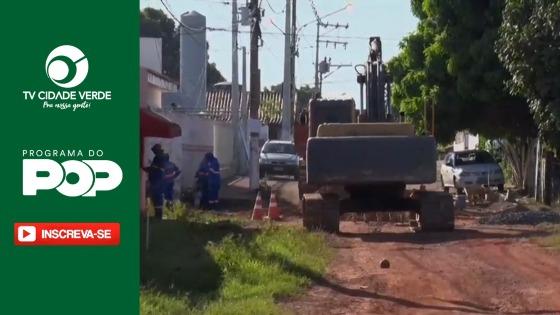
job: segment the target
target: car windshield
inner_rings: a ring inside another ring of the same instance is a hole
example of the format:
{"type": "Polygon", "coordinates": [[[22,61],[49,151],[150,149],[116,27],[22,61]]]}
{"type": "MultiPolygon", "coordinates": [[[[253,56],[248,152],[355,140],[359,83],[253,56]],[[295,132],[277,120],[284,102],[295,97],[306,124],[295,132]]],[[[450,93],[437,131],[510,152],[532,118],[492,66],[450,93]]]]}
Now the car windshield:
{"type": "Polygon", "coordinates": [[[295,149],[293,144],[281,143],[266,143],[264,147],[262,152],[265,153],[270,153],[289,154],[295,154],[295,149]]]}
{"type": "Polygon", "coordinates": [[[489,153],[485,151],[473,151],[475,152],[455,153],[455,166],[462,165],[480,164],[489,163],[495,163],[495,161],[489,153]]]}

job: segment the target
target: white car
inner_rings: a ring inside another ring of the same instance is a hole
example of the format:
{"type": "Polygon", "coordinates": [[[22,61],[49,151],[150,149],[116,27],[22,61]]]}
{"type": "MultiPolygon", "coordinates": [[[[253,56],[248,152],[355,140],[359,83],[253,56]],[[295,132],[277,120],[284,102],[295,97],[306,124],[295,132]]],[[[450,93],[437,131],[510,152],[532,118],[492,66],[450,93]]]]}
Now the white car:
{"type": "Polygon", "coordinates": [[[471,150],[469,151],[454,152],[446,155],[440,171],[442,186],[446,191],[451,187],[456,188],[458,192],[462,192],[463,188],[473,186],[497,187],[501,193],[504,189],[504,175],[500,166],[488,152],[480,150],[471,150]]]}
{"type": "Polygon", "coordinates": [[[269,140],[264,145],[261,151],[259,161],[260,177],[263,178],[267,175],[284,175],[293,176],[296,181],[299,177],[299,158],[296,152],[294,143],[289,141],[269,140]]]}

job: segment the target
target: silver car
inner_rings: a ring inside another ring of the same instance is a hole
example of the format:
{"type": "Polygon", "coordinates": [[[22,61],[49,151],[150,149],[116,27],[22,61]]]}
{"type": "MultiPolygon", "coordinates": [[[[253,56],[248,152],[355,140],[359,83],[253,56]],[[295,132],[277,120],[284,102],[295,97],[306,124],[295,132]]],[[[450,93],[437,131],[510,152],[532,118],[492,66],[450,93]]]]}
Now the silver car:
{"type": "Polygon", "coordinates": [[[294,143],[289,141],[269,140],[264,144],[260,154],[259,162],[260,174],[261,179],[267,175],[285,175],[292,176],[297,180],[299,177],[299,158],[296,152],[294,143]]]}
{"type": "Polygon", "coordinates": [[[497,187],[501,193],[504,189],[504,175],[500,166],[488,152],[481,150],[470,150],[468,151],[455,152],[447,154],[442,165],[440,172],[442,185],[446,191],[451,187],[455,187],[460,193],[466,187],[476,186],[497,187]]]}

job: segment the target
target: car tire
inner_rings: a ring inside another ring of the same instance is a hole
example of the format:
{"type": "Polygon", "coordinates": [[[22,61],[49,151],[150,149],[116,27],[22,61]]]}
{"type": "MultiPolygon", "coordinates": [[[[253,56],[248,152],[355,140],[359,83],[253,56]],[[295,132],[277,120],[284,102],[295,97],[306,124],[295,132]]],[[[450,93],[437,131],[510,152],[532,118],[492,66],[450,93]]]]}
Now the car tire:
{"type": "Polygon", "coordinates": [[[456,182],[456,178],[454,176],[453,180],[454,186],[456,190],[456,193],[459,195],[463,195],[464,193],[464,189],[462,187],[458,187],[456,182]]]}

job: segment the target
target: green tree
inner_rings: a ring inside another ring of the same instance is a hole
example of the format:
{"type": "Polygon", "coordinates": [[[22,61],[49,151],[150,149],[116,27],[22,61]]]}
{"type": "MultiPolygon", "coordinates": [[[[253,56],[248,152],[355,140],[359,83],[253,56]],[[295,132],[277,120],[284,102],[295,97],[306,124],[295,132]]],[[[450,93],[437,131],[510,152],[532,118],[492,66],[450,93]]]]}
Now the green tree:
{"type": "Polygon", "coordinates": [[[500,38],[496,46],[500,59],[511,74],[508,84],[509,89],[512,93],[526,98],[529,102],[531,111],[543,138],[549,145],[557,150],[560,148],[560,1],[542,0],[509,0],[505,7],[503,21],[500,30],[500,38]]]}
{"type": "Polygon", "coordinates": [[[179,79],[179,36],[176,30],[174,20],[170,18],[161,10],[147,7],[140,12],[140,37],[162,37],[162,63],[163,73],[178,81],[179,79]]]}
{"type": "Polygon", "coordinates": [[[399,110],[403,111],[419,126],[420,131],[427,128],[422,125],[424,106],[431,107],[434,103],[436,110],[436,135],[439,141],[445,143],[452,140],[456,131],[465,129],[493,138],[500,137],[511,138],[528,137],[536,132],[526,102],[523,98],[510,95],[503,84],[510,78],[509,74],[500,62],[494,49],[498,34],[503,6],[503,1],[497,0],[473,1],[451,0],[447,1],[425,0],[412,0],[412,11],[419,19],[417,30],[405,38],[401,43],[401,53],[389,62],[389,69],[394,80],[393,96],[394,104],[399,110]]]}
{"type": "Polygon", "coordinates": [[[207,86],[210,87],[217,83],[226,81],[225,80],[225,79],[218,69],[217,68],[215,63],[208,63],[207,66],[207,86]]]}
{"type": "MultiPolygon", "coordinates": [[[[162,10],[146,7],[140,13],[140,36],[145,37],[162,37],[162,63],[163,73],[178,81],[180,77],[180,36],[179,29],[176,25],[174,20],[166,15],[162,10]]],[[[225,79],[217,68],[214,63],[207,63],[207,85],[211,86],[217,83],[225,81],[225,79]]]]}
{"type": "Polygon", "coordinates": [[[306,108],[308,104],[310,99],[313,97],[314,91],[313,87],[310,86],[306,84],[301,86],[296,90],[297,96],[297,101],[296,108],[298,113],[302,108],[306,108]]]}
{"type": "Polygon", "coordinates": [[[419,20],[418,28],[401,42],[401,53],[389,62],[389,70],[393,78],[393,101],[398,110],[403,111],[417,126],[419,131],[424,131],[429,128],[423,124],[425,107],[430,108],[434,104],[436,112],[436,137],[440,143],[450,143],[457,131],[464,130],[479,134],[491,139],[499,138],[504,150],[504,156],[514,172],[515,184],[521,187],[525,186],[531,160],[536,128],[525,98],[509,93],[505,84],[511,78],[510,74],[501,63],[495,50],[502,19],[504,0],[485,0],[475,1],[453,0],[411,0],[412,11],[419,20]]]}

